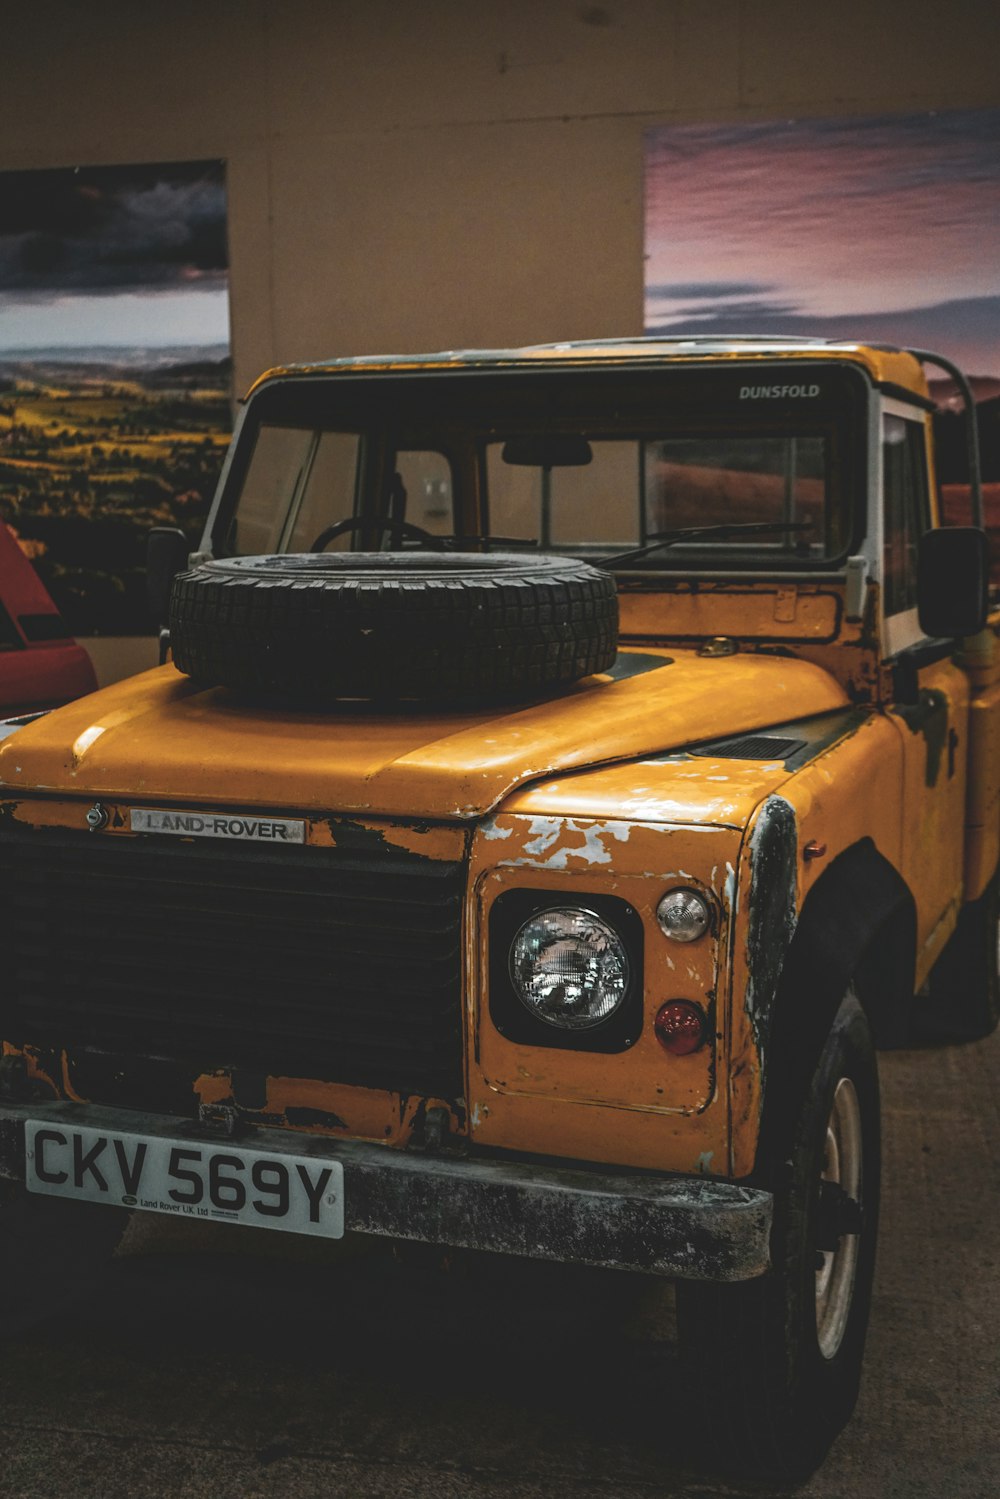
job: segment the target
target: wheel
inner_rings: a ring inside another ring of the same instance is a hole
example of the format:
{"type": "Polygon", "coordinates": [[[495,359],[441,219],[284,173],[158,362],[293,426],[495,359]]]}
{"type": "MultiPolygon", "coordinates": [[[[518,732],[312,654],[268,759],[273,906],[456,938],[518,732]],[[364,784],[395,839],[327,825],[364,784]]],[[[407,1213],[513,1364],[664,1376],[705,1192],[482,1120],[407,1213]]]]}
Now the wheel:
{"type": "Polygon", "coordinates": [[[921,999],[917,1013],[917,1028],[921,1038],[939,1041],[951,1040],[964,1041],[979,1039],[992,1033],[1000,1020],[1000,875],[998,871],[980,899],[964,906],[955,930],[931,974],[927,992],[921,999]]]}
{"type": "Polygon", "coordinates": [[[175,667],[204,684],[281,697],[309,706],[322,706],[343,698],[461,702],[491,696],[527,696],[607,669],[616,657],[617,599],[613,577],[573,558],[427,552],[345,553],[236,557],[203,563],[176,577],[171,598],[169,628],[175,667]]]}
{"type": "MultiPolygon", "coordinates": [[[[736,1284],[678,1282],[677,1301],[682,1370],[693,1375],[693,1388],[703,1417],[713,1412],[715,1428],[728,1434],[722,1464],[749,1476],[785,1481],[803,1478],[818,1465],[856,1403],[871,1298],[879,1204],[880,1140],[877,1064],[867,1021],[853,991],[847,992],[815,1065],[805,1098],[778,1129],[761,1172],[776,1191],[771,1270],[757,1280],[736,1284]]],[[[802,1098],[801,1079],[790,1079],[786,1096],[802,1098]]]]}

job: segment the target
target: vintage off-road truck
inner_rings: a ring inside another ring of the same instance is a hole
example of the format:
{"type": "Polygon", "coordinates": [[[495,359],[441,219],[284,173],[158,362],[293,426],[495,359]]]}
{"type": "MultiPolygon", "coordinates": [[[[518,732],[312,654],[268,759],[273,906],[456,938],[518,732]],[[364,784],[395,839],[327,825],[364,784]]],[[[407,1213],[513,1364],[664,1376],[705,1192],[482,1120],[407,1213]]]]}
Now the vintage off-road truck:
{"type": "Polygon", "coordinates": [[[172,560],[171,536],[154,538],[152,576],[170,580],[170,663],[23,725],[6,725],[0,753],[0,873],[5,969],[0,1012],[0,1173],[28,1193],[63,1199],[67,1235],[79,1201],[333,1236],[347,1230],[675,1276],[683,1366],[747,1471],[798,1473],[817,1463],[855,1401],[871,1293],[879,1198],[879,1103],[874,1045],[904,1042],[919,1016],[942,1035],[984,1035],[998,1020],[997,867],[1000,850],[1000,610],[991,614],[981,508],[969,527],[938,528],[925,354],[818,340],[685,340],[598,343],[290,367],[264,376],[246,401],[199,553],[172,560]]]}

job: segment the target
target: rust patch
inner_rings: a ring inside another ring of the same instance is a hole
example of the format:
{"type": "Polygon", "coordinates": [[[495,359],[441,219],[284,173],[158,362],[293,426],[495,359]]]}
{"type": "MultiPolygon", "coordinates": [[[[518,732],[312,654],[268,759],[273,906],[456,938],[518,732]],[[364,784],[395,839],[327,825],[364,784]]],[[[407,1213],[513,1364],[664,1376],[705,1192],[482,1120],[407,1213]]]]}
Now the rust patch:
{"type": "Polygon", "coordinates": [[[935,786],[939,775],[944,747],[946,742],[949,718],[947,696],[937,689],[920,689],[918,703],[910,705],[897,704],[890,711],[904,722],[911,734],[919,734],[924,739],[926,750],[925,773],[925,784],[930,788],[935,786]]]}
{"type": "Polygon", "coordinates": [[[232,1101],[232,1083],[229,1074],[225,1072],[216,1072],[209,1074],[202,1074],[193,1081],[193,1092],[201,1103],[208,1105],[232,1101]]]}
{"type": "Polygon", "coordinates": [[[748,910],[746,1010],[758,1052],[763,1059],[773,1005],[785,956],[795,930],[797,885],[797,831],[795,810],[790,803],[778,796],[771,796],[764,803],[749,841],[751,866],[748,910]]]}
{"type": "Polygon", "coordinates": [[[381,850],[390,847],[423,860],[454,862],[464,857],[469,834],[464,828],[432,823],[394,823],[372,819],[353,818],[347,819],[327,818],[313,820],[309,825],[307,842],[314,847],[350,849],[362,851],[377,845],[381,850]]]}
{"type": "Polygon", "coordinates": [[[315,1108],[293,1106],[286,1108],[284,1117],[290,1126],[320,1132],[348,1131],[349,1125],[335,1113],[315,1108]]]}

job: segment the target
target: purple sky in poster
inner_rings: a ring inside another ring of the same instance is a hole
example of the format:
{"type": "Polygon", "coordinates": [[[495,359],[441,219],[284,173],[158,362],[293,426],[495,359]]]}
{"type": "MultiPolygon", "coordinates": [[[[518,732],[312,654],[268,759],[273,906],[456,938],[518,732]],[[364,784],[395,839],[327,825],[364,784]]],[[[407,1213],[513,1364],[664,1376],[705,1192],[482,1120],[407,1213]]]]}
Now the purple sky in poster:
{"type": "Polygon", "coordinates": [[[646,275],[646,329],[669,334],[739,332],[862,338],[931,347],[959,361],[970,374],[1000,376],[1000,110],[969,110],[904,116],[661,127],[647,134],[646,275]]]}

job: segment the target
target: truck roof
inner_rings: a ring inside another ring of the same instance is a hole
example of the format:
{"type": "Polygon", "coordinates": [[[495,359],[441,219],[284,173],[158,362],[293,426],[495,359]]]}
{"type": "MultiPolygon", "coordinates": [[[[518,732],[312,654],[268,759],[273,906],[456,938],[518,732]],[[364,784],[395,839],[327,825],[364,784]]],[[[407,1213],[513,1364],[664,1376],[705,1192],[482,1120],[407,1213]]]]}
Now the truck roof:
{"type": "Polygon", "coordinates": [[[403,372],[550,366],[554,367],[701,363],[828,359],[860,364],[876,383],[892,385],[927,401],[928,387],[921,362],[912,352],[889,345],[803,337],[718,335],[667,337],[649,336],[559,342],[501,350],[466,349],[419,354],[367,355],[277,366],[258,378],[247,393],[248,399],[262,384],[275,379],[374,372],[403,372]]]}

